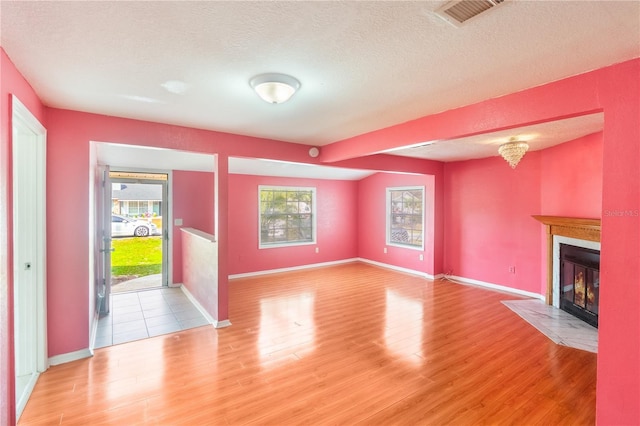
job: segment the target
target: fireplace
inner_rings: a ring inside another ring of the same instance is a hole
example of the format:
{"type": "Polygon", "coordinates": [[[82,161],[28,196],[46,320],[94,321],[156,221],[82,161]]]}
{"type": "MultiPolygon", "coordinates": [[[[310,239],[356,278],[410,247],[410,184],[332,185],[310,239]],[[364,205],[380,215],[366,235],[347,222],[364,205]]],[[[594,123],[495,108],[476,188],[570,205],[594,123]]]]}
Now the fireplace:
{"type": "Polygon", "coordinates": [[[596,327],[598,323],[598,311],[600,287],[599,261],[600,257],[600,219],[596,219],[535,215],[534,218],[546,226],[547,240],[547,276],[546,303],[555,307],[568,311],[596,327]]]}
{"type": "Polygon", "coordinates": [[[598,315],[600,282],[599,275],[600,251],[566,244],[560,244],[559,274],[560,308],[596,327],[598,326],[598,315]]]}

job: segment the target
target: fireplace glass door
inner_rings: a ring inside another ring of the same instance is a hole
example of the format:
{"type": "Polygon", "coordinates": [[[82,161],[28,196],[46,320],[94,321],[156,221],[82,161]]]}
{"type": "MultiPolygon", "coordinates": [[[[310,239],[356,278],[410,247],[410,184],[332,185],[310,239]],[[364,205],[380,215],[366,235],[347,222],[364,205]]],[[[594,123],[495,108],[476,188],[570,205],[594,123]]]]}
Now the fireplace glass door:
{"type": "Polygon", "coordinates": [[[600,283],[599,276],[599,253],[592,250],[578,248],[571,246],[565,246],[570,248],[561,251],[562,264],[561,281],[562,296],[561,301],[561,308],[579,318],[596,327],[598,326],[599,292],[600,283]]]}

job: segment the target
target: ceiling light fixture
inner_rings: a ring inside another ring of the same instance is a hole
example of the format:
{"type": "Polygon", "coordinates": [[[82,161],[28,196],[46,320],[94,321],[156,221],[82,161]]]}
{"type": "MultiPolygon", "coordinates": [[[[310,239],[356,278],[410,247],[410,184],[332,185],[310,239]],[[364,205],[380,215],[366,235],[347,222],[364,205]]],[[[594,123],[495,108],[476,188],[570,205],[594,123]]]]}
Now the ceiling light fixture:
{"type": "Polygon", "coordinates": [[[296,79],[288,75],[273,73],[268,73],[255,76],[249,82],[251,86],[262,99],[269,103],[277,104],[285,102],[290,99],[293,95],[300,87],[300,82],[296,79]]]}
{"type": "Polygon", "coordinates": [[[527,151],[529,147],[528,143],[523,141],[519,141],[515,138],[512,137],[508,142],[501,145],[498,150],[499,154],[508,162],[512,169],[514,169],[523,157],[527,151]]]}

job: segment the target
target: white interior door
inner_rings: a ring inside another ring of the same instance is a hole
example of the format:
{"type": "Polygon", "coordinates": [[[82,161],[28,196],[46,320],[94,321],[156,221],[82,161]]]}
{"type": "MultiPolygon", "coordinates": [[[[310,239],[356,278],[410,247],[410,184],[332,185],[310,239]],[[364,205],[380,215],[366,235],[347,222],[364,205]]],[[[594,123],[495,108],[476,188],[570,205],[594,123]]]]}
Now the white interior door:
{"type": "Polygon", "coordinates": [[[13,245],[14,323],[15,375],[16,389],[15,400],[17,417],[21,414],[35,384],[39,373],[46,369],[46,310],[45,297],[46,257],[45,200],[46,176],[46,130],[18,99],[14,96],[12,100],[13,202],[13,245]]]}

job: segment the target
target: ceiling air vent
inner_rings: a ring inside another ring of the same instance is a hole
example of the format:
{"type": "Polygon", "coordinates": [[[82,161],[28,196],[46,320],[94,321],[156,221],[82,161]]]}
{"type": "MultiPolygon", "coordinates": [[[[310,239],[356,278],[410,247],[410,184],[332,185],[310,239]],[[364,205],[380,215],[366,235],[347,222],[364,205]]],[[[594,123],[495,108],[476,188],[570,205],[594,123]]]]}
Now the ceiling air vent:
{"type": "Polygon", "coordinates": [[[436,14],[454,26],[459,27],[471,19],[503,3],[506,0],[456,0],[447,3],[435,11],[436,14]]]}

